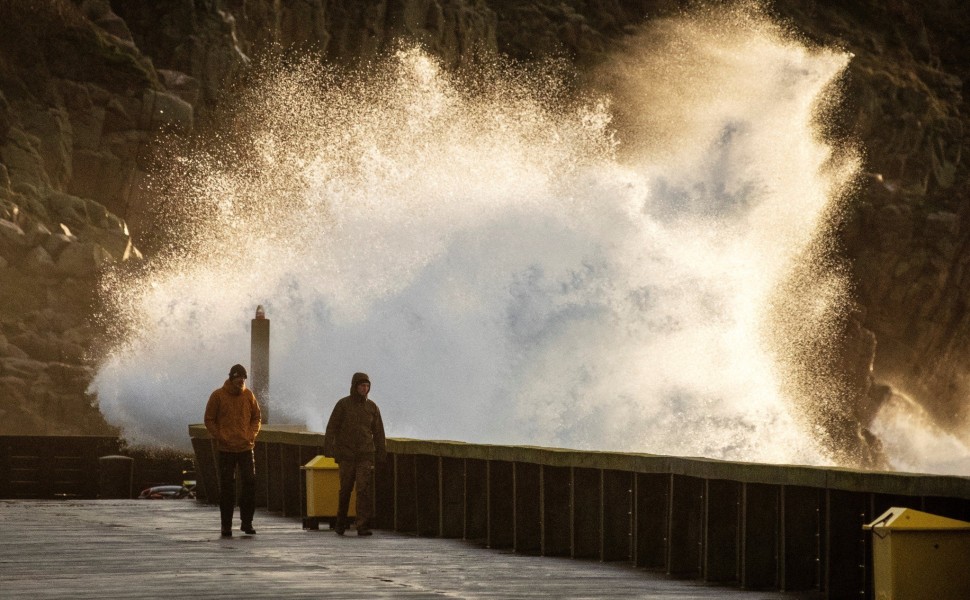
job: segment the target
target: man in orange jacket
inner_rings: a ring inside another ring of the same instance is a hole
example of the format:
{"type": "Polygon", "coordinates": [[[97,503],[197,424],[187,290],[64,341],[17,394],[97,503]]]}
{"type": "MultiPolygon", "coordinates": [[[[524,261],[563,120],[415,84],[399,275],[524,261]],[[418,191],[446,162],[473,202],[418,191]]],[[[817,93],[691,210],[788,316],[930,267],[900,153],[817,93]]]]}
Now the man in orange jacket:
{"type": "Polygon", "coordinates": [[[253,392],[245,386],[247,371],[242,365],[236,364],[230,369],[229,376],[222,387],[212,392],[207,403],[204,421],[207,429],[215,441],[217,450],[220,494],[221,536],[232,537],[232,518],[236,499],[235,471],[238,465],[241,481],[241,487],[239,499],[241,530],[248,535],[256,534],[252,523],[255,510],[255,467],[253,450],[256,437],[261,427],[261,410],[253,392]]]}

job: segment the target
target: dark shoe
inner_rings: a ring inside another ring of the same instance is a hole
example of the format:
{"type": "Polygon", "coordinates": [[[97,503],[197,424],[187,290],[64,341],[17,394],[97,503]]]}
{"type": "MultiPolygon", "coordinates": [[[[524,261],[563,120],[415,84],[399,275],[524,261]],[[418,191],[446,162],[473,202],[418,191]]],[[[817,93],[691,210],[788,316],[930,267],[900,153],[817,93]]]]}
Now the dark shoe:
{"type": "Polygon", "coordinates": [[[254,529],[252,525],[244,525],[241,527],[241,531],[248,535],[254,535],[256,534],[256,530],[254,529]]]}
{"type": "Polygon", "coordinates": [[[373,535],[373,532],[369,529],[360,529],[356,532],[358,536],[369,536],[373,535]]]}
{"type": "Polygon", "coordinates": [[[345,527],[341,525],[336,525],[338,526],[335,526],[334,530],[336,534],[341,536],[345,535],[345,531],[346,531],[345,527]]]}
{"type": "Polygon", "coordinates": [[[229,529],[222,529],[221,532],[221,537],[228,538],[228,537],[232,537],[232,531],[229,529]]]}

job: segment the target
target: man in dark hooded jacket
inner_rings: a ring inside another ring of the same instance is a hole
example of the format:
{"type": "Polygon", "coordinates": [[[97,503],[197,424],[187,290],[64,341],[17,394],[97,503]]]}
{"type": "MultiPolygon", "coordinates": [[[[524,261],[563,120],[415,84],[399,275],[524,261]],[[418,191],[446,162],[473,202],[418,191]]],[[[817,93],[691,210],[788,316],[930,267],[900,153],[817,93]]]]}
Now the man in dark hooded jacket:
{"type": "Polygon", "coordinates": [[[338,501],[338,512],[335,531],[342,536],[346,529],[346,521],[352,491],[356,485],[356,526],[358,535],[364,536],[371,535],[370,525],[374,508],[373,480],[375,462],[383,462],[386,456],[384,428],[379,408],[368,396],[371,384],[367,374],[358,372],[353,374],[350,395],[337,401],[327,424],[324,443],[324,455],[335,459],[339,467],[340,487],[338,501]]]}

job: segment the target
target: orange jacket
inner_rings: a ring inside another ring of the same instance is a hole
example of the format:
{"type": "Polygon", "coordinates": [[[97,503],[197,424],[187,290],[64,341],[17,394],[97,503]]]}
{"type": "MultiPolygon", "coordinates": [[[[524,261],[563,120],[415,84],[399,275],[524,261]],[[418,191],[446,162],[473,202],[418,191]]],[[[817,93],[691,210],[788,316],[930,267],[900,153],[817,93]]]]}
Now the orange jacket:
{"type": "Polygon", "coordinates": [[[252,391],[244,387],[238,395],[231,391],[229,379],[222,387],[212,392],[207,403],[204,420],[205,426],[217,443],[218,450],[230,452],[239,452],[254,449],[255,439],[261,427],[261,413],[259,405],[252,391]]]}

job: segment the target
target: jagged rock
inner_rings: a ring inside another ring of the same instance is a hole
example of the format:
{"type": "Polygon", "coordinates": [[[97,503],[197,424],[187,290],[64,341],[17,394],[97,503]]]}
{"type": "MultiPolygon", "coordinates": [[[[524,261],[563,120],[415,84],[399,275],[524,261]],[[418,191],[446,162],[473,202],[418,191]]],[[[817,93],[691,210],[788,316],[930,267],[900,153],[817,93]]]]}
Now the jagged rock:
{"type": "Polygon", "coordinates": [[[84,392],[93,374],[92,369],[88,367],[60,362],[53,362],[48,364],[46,372],[50,377],[51,381],[61,389],[80,392],[84,392]]]}
{"type": "Polygon", "coordinates": [[[118,38],[127,42],[132,42],[132,37],[126,23],[117,15],[112,10],[108,0],[84,0],[80,6],[81,11],[92,21],[108,33],[118,38]]]}
{"type": "Polygon", "coordinates": [[[16,224],[7,220],[0,220],[0,256],[9,262],[16,262],[21,258],[28,248],[27,238],[22,229],[16,224]]]}
{"type": "Polygon", "coordinates": [[[138,126],[136,119],[141,107],[140,105],[134,106],[131,99],[125,99],[113,95],[104,107],[105,112],[103,124],[102,134],[128,131],[134,129],[138,126]]]}
{"type": "Polygon", "coordinates": [[[7,168],[5,164],[0,163],[0,193],[7,197],[12,191],[10,187],[10,180],[7,168]]]}
{"type": "Polygon", "coordinates": [[[16,378],[22,382],[36,379],[46,368],[46,363],[30,358],[19,358],[8,356],[3,359],[3,379],[10,377],[16,378]]]}
{"type": "Polygon", "coordinates": [[[31,218],[28,218],[22,227],[29,246],[35,246],[44,244],[48,238],[52,235],[51,231],[42,223],[31,218]]]}
{"type": "Polygon", "coordinates": [[[0,394],[0,398],[4,398],[5,402],[8,406],[13,405],[20,405],[25,402],[27,395],[27,385],[23,379],[7,372],[7,360],[0,361],[0,394]]]}
{"type": "MultiPolygon", "coordinates": [[[[96,151],[80,149],[74,153],[73,162],[75,175],[67,188],[69,193],[77,197],[100,198],[106,202],[123,186],[125,170],[123,162],[118,157],[107,151],[96,151]]],[[[70,226],[75,223],[66,221],[70,226]]]]}
{"type": "Polygon", "coordinates": [[[86,233],[86,237],[97,243],[107,251],[115,261],[122,262],[126,261],[132,258],[140,258],[140,253],[135,249],[130,236],[120,231],[91,230],[86,233]]]}
{"type": "Polygon", "coordinates": [[[78,240],[72,235],[68,235],[61,233],[55,233],[46,239],[43,246],[50,256],[55,259],[59,257],[60,254],[66,246],[78,240]]]}
{"type": "Polygon", "coordinates": [[[7,341],[7,343],[0,348],[0,358],[7,359],[26,359],[30,356],[24,351],[14,344],[7,341]]]}
{"type": "Polygon", "coordinates": [[[18,127],[13,126],[9,129],[6,139],[6,144],[0,147],[0,159],[6,166],[11,179],[26,182],[35,182],[45,188],[50,188],[51,180],[45,168],[44,161],[39,152],[41,141],[35,136],[28,134],[18,127]]]}
{"type": "Polygon", "coordinates": [[[55,262],[49,253],[42,246],[36,246],[27,252],[23,260],[23,269],[28,272],[39,275],[47,275],[55,272],[55,262]]]}
{"type": "Polygon", "coordinates": [[[73,131],[67,111],[61,105],[44,109],[37,107],[25,108],[20,111],[23,124],[32,142],[36,140],[34,148],[42,162],[40,167],[48,176],[49,185],[60,190],[71,178],[71,159],[73,140],[73,131]]]}
{"type": "Polygon", "coordinates": [[[72,81],[60,80],[58,84],[67,109],[72,131],[73,150],[82,149],[95,151],[100,147],[106,119],[107,110],[104,105],[95,104],[91,95],[91,86],[83,85],[72,81]]]}
{"type": "Polygon", "coordinates": [[[112,255],[100,245],[92,242],[80,241],[66,246],[59,256],[56,263],[56,270],[61,274],[72,277],[91,277],[97,273],[106,266],[115,261],[112,255]]]}
{"type": "Polygon", "coordinates": [[[4,94],[0,90],[0,146],[4,143],[7,137],[11,124],[9,112],[9,105],[4,94]]]}
{"type": "Polygon", "coordinates": [[[87,204],[84,199],[73,195],[61,192],[53,191],[47,196],[46,203],[48,211],[51,216],[54,220],[62,222],[72,227],[83,228],[88,224],[89,220],[87,212],[87,204]]]}
{"type": "Polygon", "coordinates": [[[21,247],[26,247],[28,244],[27,237],[24,232],[16,223],[6,220],[0,220],[0,240],[3,240],[10,244],[21,247]]]}
{"type": "Polygon", "coordinates": [[[193,126],[193,106],[174,94],[153,90],[146,90],[143,97],[142,128],[147,129],[166,127],[185,132],[190,131],[193,126]]]}
{"type": "Polygon", "coordinates": [[[13,337],[10,341],[28,354],[31,358],[45,363],[70,361],[75,362],[81,361],[84,355],[84,350],[81,345],[66,341],[52,331],[40,333],[29,331],[13,337]]]}
{"type": "Polygon", "coordinates": [[[158,69],[157,71],[164,85],[167,89],[192,106],[193,108],[197,106],[201,98],[201,85],[197,79],[179,71],[164,69],[158,69]]]}

